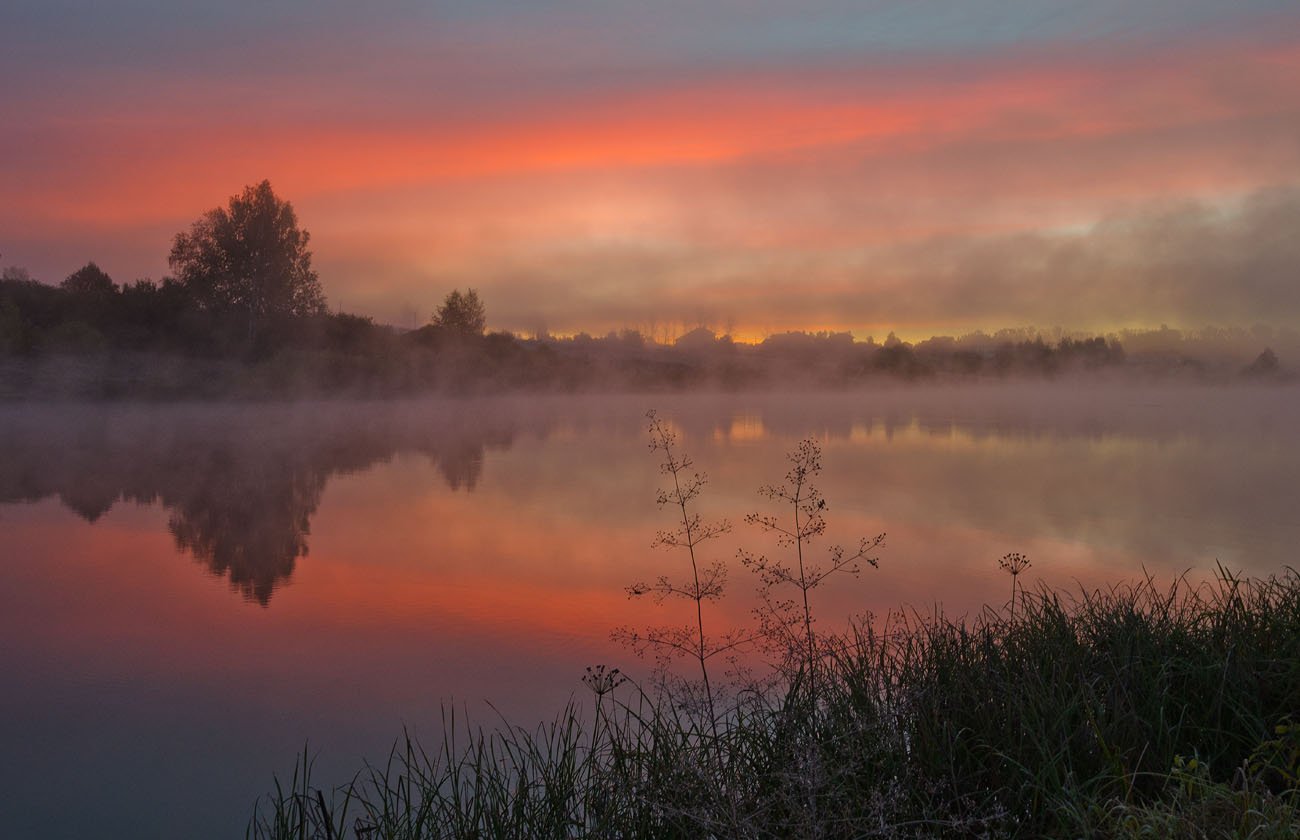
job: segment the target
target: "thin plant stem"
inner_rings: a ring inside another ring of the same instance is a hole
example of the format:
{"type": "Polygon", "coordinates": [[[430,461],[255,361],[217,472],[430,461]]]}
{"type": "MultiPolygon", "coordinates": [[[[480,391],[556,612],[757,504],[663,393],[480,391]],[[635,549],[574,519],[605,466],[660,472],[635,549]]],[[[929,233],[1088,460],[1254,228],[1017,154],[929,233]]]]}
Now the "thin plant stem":
{"type": "MultiPolygon", "coordinates": [[[[675,467],[671,469],[674,483],[674,493],[681,515],[693,577],[693,596],[696,612],[697,646],[697,657],[703,682],[712,730],[716,740],[716,712],[706,659],[706,645],[702,611],[703,593],[700,582],[699,567],[696,555],[695,529],[687,508],[687,500],[682,491],[679,474],[681,469],[675,467]]],[[[665,438],[663,444],[669,464],[674,463],[670,450],[671,442],[665,438]]]]}

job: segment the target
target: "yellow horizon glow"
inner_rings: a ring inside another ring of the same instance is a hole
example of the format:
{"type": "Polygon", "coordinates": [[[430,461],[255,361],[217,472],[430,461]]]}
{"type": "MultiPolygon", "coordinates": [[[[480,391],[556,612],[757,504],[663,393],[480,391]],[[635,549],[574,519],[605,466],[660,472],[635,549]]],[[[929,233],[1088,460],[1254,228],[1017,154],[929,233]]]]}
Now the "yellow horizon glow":
{"type": "MultiPolygon", "coordinates": [[[[904,343],[913,345],[935,338],[959,338],[979,334],[992,338],[1003,330],[1024,331],[1054,341],[1058,335],[1062,338],[1120,337],[1126,334],[1167,331],[1191,333],[1219,326],[1214,324],[1192,324],[1179,321],[1174,323],[1153,323],[1131,322],[1101,326],[1080,326],[1017,324],[981,325],[942,323],[927,325],[888,324],[866,325],[821,324],[806,327],[770,328],[738,327],[730,331],[707,324],[687,324],[680,322],[668,325],[659,324],[651,328],[625,325],[592,330],[547,330],[544,337],[554,340],[571,341],[583,336],[597,340],[628,330],[638,333],[645,339],[661,346],[671,346],[685,334],[702,327],[711,330],[719,340],[729,337],[735,344],[758,345],[770,337],[788,334],[849,334],[856,343],[873,342],[881,346],[891,334],[904,343]]],[[[521,340],[537,340],[544,335],[533,331],[523,330],[501,330],[521,340]]]]}

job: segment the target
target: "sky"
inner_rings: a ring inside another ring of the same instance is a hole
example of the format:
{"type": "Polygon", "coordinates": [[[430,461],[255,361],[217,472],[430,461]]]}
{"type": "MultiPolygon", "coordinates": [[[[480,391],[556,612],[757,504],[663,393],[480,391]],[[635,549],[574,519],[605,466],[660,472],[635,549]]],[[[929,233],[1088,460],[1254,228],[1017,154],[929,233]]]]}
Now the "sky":
{"type": "Polygon", "coordinates": [[[494,329],[562,334],[632,328],[663,336],[702,325],[749,340],[793,328],[918,337],[1028,325],[1100,332],[1125,328],[1290,325],[1300,318],[1300,5],[1279,0],[949,0],[560,0],[166,2],[154,0],[2,0],[0,11],[0,260],[53,284],[92,259],[120,282],[165,276],[171,240],[203,213],[264,178],[297,209],[330,306],[403,326],[422,325],[451,288],[477,288],[494,329]]]}

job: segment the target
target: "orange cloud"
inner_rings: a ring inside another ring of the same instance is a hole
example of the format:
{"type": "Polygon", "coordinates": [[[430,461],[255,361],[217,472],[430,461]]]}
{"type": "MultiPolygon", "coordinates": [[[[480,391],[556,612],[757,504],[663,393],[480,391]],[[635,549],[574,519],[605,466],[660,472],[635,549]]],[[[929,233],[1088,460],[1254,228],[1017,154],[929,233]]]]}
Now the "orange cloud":
{"type": "Polygon", "coordinates": [[[1291,112],[1300,90],[1300,50],[1293,45],[1268,48],[1236,43],[1179,52],[1166,51],[1097,67],[1086,55],[1062,62],[1038,57],[1024,66],[970,68],[962,79],[930,71],[921,78],[896,81],[880,66],[849,66],[779,74],[772,71],[674,84],[633,94],[557,101],[545,107],[452,120],[418,110],[374,124],[350,119],[345,101],[335,116],[307,122],[281,121],[273,111],[220,113],[185,112],[173,119],[166,113],[93,116],[43,127],[33,141],[50,140],[57,150],[77,142],[80,161],[53,175],[51,187],[33,192],[33,211],[53,217],[114,224],[194,212],[201,195],[210,204],[250,178],[268,175],[295,196],[575,170],[630,170],[722,164],[851,145],[859,155],[917,153],[953,144],[1042,143],[1200,125],[1256,114],[1291,112]],[[1225,64],[1234,68],[1229,78],[1218,75],[1225,64]],[[1250,88],[1259,95],[1247,98],[1236,95],[1250,88]]]}
{"type": "MultiPolygon", "coordinates": [[[[388,320],[407,304],[426,311],[451,284],[488,287],[519,306],[494,309],[494,325],[529,330],[539,319],[555,330],[604,329],[639,319],[692,318],[678,298],[712,318],[738,307],[747,330],[834,326],[835,303],[797,324],[787,285],[816,267],[818,289],[869,294],[861,270],[870,250],[938,237],[977,237],[1082,225],[1138,203],[1175,197],[1221,197],[1283,182],[1300,166],[1294,135],[1300,120],[1300,45],[1236,38],[1094,54],[1080,48],[915,63],[843,62],[789,69],[754,67],[594,93],[543,96],[444,112],[399,89],[383,109],[341,97],[333,109],[279,111],[257,96],[248,110],[232,110],[229,95],[210,95],[226,109],[154,109],[140,100],[129,119],[88,102],[78,121],[37,119],[19,132],[31,165],[5,173],[24,195],[19,209],[0,210],[7,234],[31,241],[84,240],[76,259],[99,258],[101,247],[144,254],[127,276],[164,271],[167,236],[244,185],[266,177],[298,206],[331,299],[388,320]],[[563,323],[536,300],[565,300],[563,323]],[[648,299],[664,306],[634,314],[634,303],[648,299]]],[[[206,100],[202,84],[191,99],[206,100]]]]}

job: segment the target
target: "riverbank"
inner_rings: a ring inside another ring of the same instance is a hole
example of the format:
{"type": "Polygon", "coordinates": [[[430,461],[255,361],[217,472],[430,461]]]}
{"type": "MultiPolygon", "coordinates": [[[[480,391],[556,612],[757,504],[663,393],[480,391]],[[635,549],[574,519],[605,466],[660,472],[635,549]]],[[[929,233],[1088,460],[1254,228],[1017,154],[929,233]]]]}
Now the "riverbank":
{"type": "Polygon", "coordinates": [[[814,660],[731,681],[711,716],[694,682],[669,678],[634,683],[615,671],[593,668],[584,680],[587,692],[545,727],[478,729],[445,712],[442,742],[422,745],[407,737],[384,763],[364,766],[350,785],[325,791],[312,785],[310,752],[258,807],[249,827],[250,837],[894,837],[937,836],[1038,837],[1293,837],[1300,828],[1300,728],[1292,716],[1300,706],[1300,577],[1291,569],[1279,576],[1247,581],[1223,569],[1213,583],[1141,581],[1095,592],[1018,591],[1014,601],[966,620],[906,614],[881,622],[861,621],[825,642],[814,660]]]}

